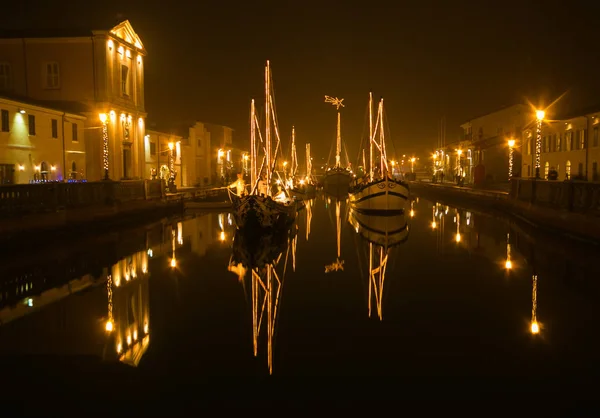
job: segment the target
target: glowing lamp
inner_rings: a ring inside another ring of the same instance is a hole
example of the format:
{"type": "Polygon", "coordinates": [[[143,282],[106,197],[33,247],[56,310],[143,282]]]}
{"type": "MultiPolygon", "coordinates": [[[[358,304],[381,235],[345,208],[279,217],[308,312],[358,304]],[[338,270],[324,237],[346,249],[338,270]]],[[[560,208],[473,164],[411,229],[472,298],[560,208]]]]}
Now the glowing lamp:
{"type": "Polygon", "coordinates": [[[539,332],[539,324],[535,321],[531,323],[531,327],[530,329],[532,334],[538,334],[539,332]]]}
{"type": "Polygon", "coordinates": [[[112,332],[114,328],[114,324],[112,320],[108,320],[105,325],[105,328],[107,332],[112,332]]]}
{"type": "Polygon", "coordinates": [[[543,120],[545,116],[545,111],[541,110],[536,110],[536,118],[539,120],[543,120]]]}
{"type": "Polygon", "coordinates": [[[169,142],[168,145],[169,149],[172,150],[174,149],[174,144],[173,142],[169,142]]]}
{"type": "Polygon", "coordinates": [[[100,113],[99,116],[100,121],[103,123],[105,123],[107,119],[107,115],[104,113],[100,113]]]}
{"type": "Polygon", "coordinates": [[[515,146],[515,141],[514,139],[510,139],[509,141],[508,139],[508,144],[510,148],[511,146],[511,148],[515,146]]]}

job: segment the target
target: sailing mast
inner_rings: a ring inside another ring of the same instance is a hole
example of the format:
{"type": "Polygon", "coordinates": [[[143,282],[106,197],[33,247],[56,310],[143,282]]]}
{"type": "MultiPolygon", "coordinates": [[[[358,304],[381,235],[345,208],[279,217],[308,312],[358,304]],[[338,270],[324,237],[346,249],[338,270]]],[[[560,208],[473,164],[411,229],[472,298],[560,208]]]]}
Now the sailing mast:
{"type": "Polygon", "coordinates": [[[312,180],[312,163],[310,153],[310,143],[306,143],[306,178],[307,182],[311,182],[312,180]]]}
{"type": "Polygon", "coordinates": [[[372,94],[370,91],[369,96],[369,140],[370,150],[369,181],[373,181],[374,172],[373,171],[373,126],[372,103],[372,94]]]}
{"type": "Polygon", "coordinates": [[[337,127],[336,150],[336,168],[340,168],[341,150],[341,124],[340,107],[346,107],[342,103],[344,99],[333,98],[329,96],[325,96],[325,102],[330,103],[336,107],[337,111],[337,127]]]}
{"type": "Polygon", "coordinates": [[[297,158],[295,140],[295,128],[293,125],[292,130],[292,135],[291,156],[291,166],[290,170],[292,179],[295,175],[297,170],[298,163],[297,162],[297,158]]]}
{"type": "Polygon", "coordinates": [[[387,176],[387,164],[385,146],[384,130],[383,111],[383,98],[381,98],[379,106],[380,130],[380,146],[379,144],[380,151],[380,155],[381,173],[383,179],[387,176]]]}
{"type": "Polygon", "coordinates": [[[254,99],[252,99],[251,104],[250,126],[251,148],[251,192],[253,189],[257,181],[257,160],[255,128],[255,106],[254,99]]]}
{"type": "Polygon", "coordinates": [[[270,95],[270,64],[267,59],[265,70],[265,137],[266,159],[266,163],[267,171],[266,169],[267,192],[267,196],[271,196],[272,192],[270,187],[272,179],[271,168],[271,144],[270,121],[271,116],[270,113],[271,108],[270,95]]]}

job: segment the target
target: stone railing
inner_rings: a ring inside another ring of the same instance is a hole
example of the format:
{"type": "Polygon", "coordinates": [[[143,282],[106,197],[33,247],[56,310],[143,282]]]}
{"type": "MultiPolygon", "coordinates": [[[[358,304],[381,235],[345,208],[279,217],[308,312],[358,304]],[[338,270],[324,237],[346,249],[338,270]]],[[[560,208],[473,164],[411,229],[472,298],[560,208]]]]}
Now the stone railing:
{"type": "Polygon", "coordinates": [[[54,211],[62,209],[87,207],[142,200],[150,200],[161,199],[164,195],[164,187],[160,180],[142,180],[140,181],[125,181],[115,182],[111,181],[76,183],[61,183],[57,182],[49,183],[4,185],[0,186],[0,213],[7,214],[13,214],[43,212],[54,211]]]}
{"type": "Polygon", "coordinates": [[[593,215],[600,216],[600,182],[595,182],[577,181],[573,180],[569,181],[554,181],[516,178],[511,180],[511,186],[510,197],[514,200],[530,203],[536,206],[565,210],[570,212],[583,213],[593,215]]]}

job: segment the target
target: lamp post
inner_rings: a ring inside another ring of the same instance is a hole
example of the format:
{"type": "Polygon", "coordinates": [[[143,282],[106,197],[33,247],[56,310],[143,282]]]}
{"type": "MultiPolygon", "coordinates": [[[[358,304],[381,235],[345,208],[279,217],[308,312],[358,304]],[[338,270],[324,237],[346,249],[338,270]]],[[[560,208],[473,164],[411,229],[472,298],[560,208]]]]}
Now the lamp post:
{"type": "Polygon", "coordinates": [[[174,173],[174,145],[173,141],[168,143],[169,153],[169,167],[170,177],[169,181],[171,182],[173,181],[174,173]]]}
{"type": "Polygon", "coordinates": [[[415,156],[414,158],[413,156],[410,160],[411,164],[411,173],[415,172],[414,171],[414,163],[416,160],[415,156]]]}
{"type": "Polygon", "coordinates": [[[103,151],[103,160],[104,180],[109,180],[109,159],[108,136],[108,124],[107,115],[104,113],[99,114],[99,118],[102,124],[102,129],[103,151]]]}
{"type": "Polygon", "coordinates": [[[542,140],[541,139],[542,123],[544,119],[545,115],[545,111],[541,110],[536,110],[537,127],[536,131],[535,162],[535,175],[536,179],[540,179],[540,168],[541,148],[541,144],[542,140]]]}
{"type": "Polygon", "coordinates": [[[515,141],[514,139],[510,139],[508,140],[509,152],[509,164],[508,175],[509,179],[511,179],[513,175],[513,155],[514,151],[515,141]]]}

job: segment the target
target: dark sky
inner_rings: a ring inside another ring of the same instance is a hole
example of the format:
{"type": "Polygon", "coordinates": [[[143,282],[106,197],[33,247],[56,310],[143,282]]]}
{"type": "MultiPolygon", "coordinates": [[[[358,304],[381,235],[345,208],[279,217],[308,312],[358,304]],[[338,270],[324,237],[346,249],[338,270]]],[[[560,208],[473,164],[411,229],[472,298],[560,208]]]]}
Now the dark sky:
{"type": "Polygon", "coordinates": [[[600,68],[597,31],[600,7],[597,2],[465,1],[285,1],[198,1],[194,2],[156,1],[149,2],[102,1],[92,5],[82,1],[21,1],[4,4],[0,24],[8,28],[83,26],[102,28],[116,20],[118,14],[128,18],[142,39],[148,52],[146,63],[146,106],[150,119],[163,125],[174,124],[188,118],[228,125],[236,130],[236,141],[247,141],[250,98],[263,104],[264,62],[269,58],[272,66],[281,134],[287,147],[293,123],[300,149],[305,142],[311,142],[314,154],[327,157],[335,136],[335,107],[324,103],[324,95],[343,97],[346,105],[342,113],[342,133],[353,159],[358,153],[358,145],[365,128],[368,93],[384,97],[393,146],[389,152],[406,153],[429,151],[436,145],[440,118],[446,116],[448,141],[458,138],[460,124],[472,117],[527,98],[533,102],[548,101],[567,90],[594,93],[600,68]]]}

